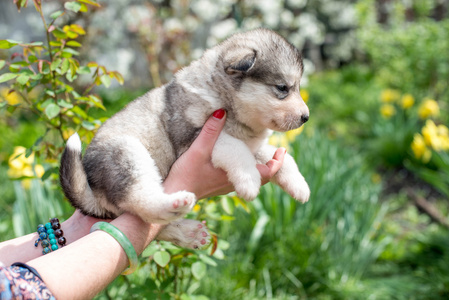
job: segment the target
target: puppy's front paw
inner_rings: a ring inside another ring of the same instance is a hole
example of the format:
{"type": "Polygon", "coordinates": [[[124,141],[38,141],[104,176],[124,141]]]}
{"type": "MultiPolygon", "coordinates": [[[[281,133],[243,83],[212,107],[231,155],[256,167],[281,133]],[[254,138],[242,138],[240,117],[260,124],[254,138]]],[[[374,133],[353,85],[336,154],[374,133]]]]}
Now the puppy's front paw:
{"type": "Polygon", "coordinates": [[[158,236],[157,239],[171,242],[181,247],[195,249],[199,249],[205,247],[210,244],[211,238],[206,225],[196,220],[186,219],[181,219],[168,224],[166,228],[164,228],[158,236]]]}
{"type": "Polygon", "coordinates": [[[308,201],[310,197],[310,189],[306,181],[304,180],[299,181],[301,182],[290,182],[285,186],[284,190],[289,194],[295,199],[300,202],[304,203],[308,201]]]}
{"type": "Polygon", "coordinates": [[[248,201],[251,201],[255,199],[259,193],[260,188],[261,184],[261,179],[260,174],[256,168],[254,173],[254,171],[242,173],[237,176],[232,182],[234,186],[236,192],[238,196],[248,201]]]}
{"type": "Polygon", "coordinates": [[[307,183],[302,175],[298,172],[287,174],[279,174],[276,179],[278,185],[291,196],[298,201],[304,203],[308,201],[310,197],[310,189],[307,183]]]}

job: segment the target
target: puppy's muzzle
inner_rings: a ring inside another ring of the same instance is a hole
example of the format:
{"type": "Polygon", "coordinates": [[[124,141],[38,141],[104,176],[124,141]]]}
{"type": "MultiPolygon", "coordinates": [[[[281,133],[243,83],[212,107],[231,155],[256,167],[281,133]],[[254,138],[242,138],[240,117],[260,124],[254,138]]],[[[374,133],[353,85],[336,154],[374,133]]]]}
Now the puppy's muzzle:
{"type": "Polygon", "coordinates": [[[309,119],[309,114],[304,114],[301,116],[301,120],[302,124],[306,123],[309,119]]]}

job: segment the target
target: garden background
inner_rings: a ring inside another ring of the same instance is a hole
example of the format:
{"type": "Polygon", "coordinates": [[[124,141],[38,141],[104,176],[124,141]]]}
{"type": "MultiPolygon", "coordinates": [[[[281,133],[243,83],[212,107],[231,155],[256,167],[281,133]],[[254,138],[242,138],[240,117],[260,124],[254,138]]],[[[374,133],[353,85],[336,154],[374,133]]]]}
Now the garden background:
{"type": "Polygon", "coordinates": [[[305,73],[300,92],[310,108],[310,120],[302,129],[272,136],[270,142],[287,148],[296,159],[311,188],[311,200],[305,205],[298,204],[277,187],[267,184],[254,202],[247,203],[232,195],[201,200],[189,217],[206,220],[215,237],[212,247],[196,251],[178,248],[168,243],[154,243],[143,253],[139,270],[130,276],[118,278],[96,299],[447,299],[449,295],[449,129],[449,0],[286,0],[282,1],[224,0],[78,1],[2,0],[0,8],[0,241],[35,231],[36,225],[50,217],[67,218],[74,211],[63,197],[57,181],[58,163],[65,139],[77,130],[86,146],[101,123],[131,100],[155,86],[168,82],[174,72],[232,33],[259,27],[271,28],[284,36],[302,51],[305,59],[305,73]]]}

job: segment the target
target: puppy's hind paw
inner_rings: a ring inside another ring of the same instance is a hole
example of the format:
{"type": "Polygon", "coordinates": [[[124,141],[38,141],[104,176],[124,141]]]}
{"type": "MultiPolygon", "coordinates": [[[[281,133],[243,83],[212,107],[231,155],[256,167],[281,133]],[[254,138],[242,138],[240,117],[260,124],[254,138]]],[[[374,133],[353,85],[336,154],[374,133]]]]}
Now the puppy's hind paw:
{"type": "Polygon", "coordinates": [[[157,238],[157,240],[162,240],[171,242],[176,245],[181,247],[193,249],[200,249],[210,244],[211,237],[205,224],[201,222],[196,220],[186,219],[181,219],[173,222],[167,225],[160,233],[157,238]]]}
{"type": "Polygon", "coordinates": [[[171,222],[181,218],[191,211],[196,202],[196,198],[195,194],[185,191],[182,191],[171,194],[165,194],[161,200],[161,205],[158,211],[153,211],[150,215],[146,217],[142,217],[143,220],[147,222],[152,223],[167,224],[171,222]]]}

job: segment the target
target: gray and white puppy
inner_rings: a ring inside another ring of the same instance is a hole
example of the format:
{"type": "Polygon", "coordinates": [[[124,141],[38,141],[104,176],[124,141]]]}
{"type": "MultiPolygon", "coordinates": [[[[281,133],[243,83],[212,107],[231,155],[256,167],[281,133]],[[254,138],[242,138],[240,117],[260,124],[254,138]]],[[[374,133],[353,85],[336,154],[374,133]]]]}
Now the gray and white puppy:
{"type": "MultiPolygon", "coordinates": [[[[275,32],[263,28],[247,32],[235,34],[220,44],[206,51],[202,57],[176,73],[172,81],[151,91],[130,103],[101,126],[81,159],[81,143],[77,134],[69,139],[61,160],[60,173],[61,184],[65,194],[72,204],[86,214],[103,218],[113,218],[126,211],[139,216],[145,221],[165,224],[172,223],[158,236],[186,247],[195,247],[208,242],[209,237],[204,228],[195,231],[199,224],[186,220],[178,220],[192,209],[196,199],[193,193],[182,191],[172,194],[165,194],[162,184],[175,160],[187,150],[197,136],[208,117],[217,109],[224,108],[227,113],[226,124],[215,145],[212,155],[212,162],[215,167],[224,169],[238,196],[250,201],[258,195],[261,183],[261,177],[256,167],[256,163],[265,163],[271,159],[276,149],[266,143],[273,131],[288,131],[299,127],[309,119],[308,108],[300,96],[299,87],[303,69],[301,54],[295,47],[275,32]],[[187,236],[195,236],[194,240],[187,240],[187,236]]],[[[293,158],[287,154],[282,167],[272,180],[297,200],[305,202],[309,199],[310,191],[293,158]]]]}

